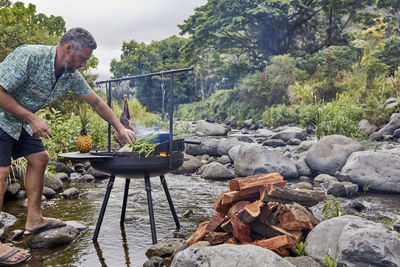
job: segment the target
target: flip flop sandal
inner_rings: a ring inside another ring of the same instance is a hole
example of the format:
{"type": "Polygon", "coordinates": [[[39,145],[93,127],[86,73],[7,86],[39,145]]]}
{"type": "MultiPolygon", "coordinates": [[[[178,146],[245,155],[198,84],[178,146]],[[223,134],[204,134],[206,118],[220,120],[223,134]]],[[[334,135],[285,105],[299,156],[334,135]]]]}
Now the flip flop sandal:
{"type": "Polygon", "coordinates": [[[27,231],[27,229],[24,233],[24,235],[30,235],[37,234],[50,229],[59,228],[67,225],[64,223],[58,224],[60,223],[54,224],[54,223],[56,219],[52,218],[50,218],[50,219],[45,225],[38,227],[35,229],[31,231],[27,231]]]}
{"type": "Polygon", "coordinates": [[[20,249],[16,248],[14,248],[12,249],[4,255],[0,257],[0,266],[9,266],[21,263],[21,262],[29,260],[31,257],[31,255],[29,253],[24,257],[14,261],[8,260],[6,259],[8,259],[20,251],[20,249]]]}

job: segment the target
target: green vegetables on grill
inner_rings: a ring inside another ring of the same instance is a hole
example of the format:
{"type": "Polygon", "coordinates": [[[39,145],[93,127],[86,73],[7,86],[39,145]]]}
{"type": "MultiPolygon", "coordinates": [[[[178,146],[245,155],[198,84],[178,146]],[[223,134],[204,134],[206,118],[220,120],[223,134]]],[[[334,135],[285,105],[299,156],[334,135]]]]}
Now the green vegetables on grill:
{"type": "Polygon", "coordinates": [[[157,136],[157,134],[151,134],[149,135],[141,136],[136,139],[136,144],[132,145],[128,143],[123,146],[119,151],[120,152],[136,151],[140,154],[144,153],[146,158],[147,157],[155,150],[155,147],[159,144],[154,142],[157,136]]]}

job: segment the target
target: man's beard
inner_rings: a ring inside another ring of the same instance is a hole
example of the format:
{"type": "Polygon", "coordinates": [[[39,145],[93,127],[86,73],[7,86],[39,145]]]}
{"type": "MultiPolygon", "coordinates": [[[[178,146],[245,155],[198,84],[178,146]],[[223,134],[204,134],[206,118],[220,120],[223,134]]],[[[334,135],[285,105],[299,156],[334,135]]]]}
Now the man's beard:
{"type": "Polygon", "coordinates": [[[71,60],[67,60],[64,65],[64,70],[69,73],[72,73],[76,71],[73,69],[73,68],[71,60]]]}

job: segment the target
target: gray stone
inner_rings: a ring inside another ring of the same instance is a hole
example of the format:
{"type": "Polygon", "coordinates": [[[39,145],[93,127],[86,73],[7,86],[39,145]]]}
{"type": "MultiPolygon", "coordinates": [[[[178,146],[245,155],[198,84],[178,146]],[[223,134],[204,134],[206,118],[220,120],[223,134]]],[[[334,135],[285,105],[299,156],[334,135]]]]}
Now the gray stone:
{"type": "Polygon", "coordinates": [[[8,228],[12,226],[16,223],[17,219],[15,216],[5,212],[0,211],[0,228],[2,231],[6,231],[8,228]]]}
{"type": "Polygon", "coordinates": [[[48,164],[49,166],[53,166],[54,167],[54,171],[58,173],[63,172],[68,174],[69,175],[71,174],[72,170],[70,167],[65,164],[61,162],[54,161],[50,161],[48,164]]]}
{"type": "Polygon", "coordinates": [[[397,219],[395,223],[393,225],[394,230],[400,233],[400,219],[397,219]]]}
{"type": "Polygon", "coordinates": [[[185,239],[181,238],[166,238],[153,245],[147,250],[145,254],[149,258],[156,256],[162,257],[164,258],[172,255],[177,249],[186,244],[186,243],[185,239]]]}
{"type": "Polygon", "coordinates": [[[341,173],[349,176],[351,182],[362,186],[365,185],[369,185],[371,190],[375,190],[389,192],[400,193],[400,154],[396,153],[391,153],[387,151],[363,151],[361,152],[356,152],[351,155],[346,163],[343,167],[341,173]]]}
{"type": "Polygon", "coordinates": [[[229,156],[228,155],[224,155],[220,157],[217,161],[222,164],[227,164],[232,162],[229,156]]]}
{"type": "Polygon", "coordinates": [[[297,182],[299,183],[292,184],[291,187],[294,188],[303,189],[307,189],[312,190],[313,188],[312,184],[309,182],[297,182]]]}
{"type": "Polygon", "coordinates": [[[197,121],[195,128],[195,134],[199,136],[226,136],[229,130],[229,127],[223,125],[217,124],[209,123],[203,120],[199,120],[201,121],[197,121]]]}
{"type": "Polygon", "coordinates": [[[48,199],[52,199],[53,198],[57,195],[56,191],[52,189],[45,186],[44,185],[43,190],[42,194],[48,199]]]}
{"type": "Polygon", "coordinates": [[[99,199],[104,197],[104,193],[91,191],[92,192],[86,192],[81,194],[79,197],[83,199],[99,199]]]}
{"type": "Polygon", "coordinates": [[[65,199],[75,199],[79,196],[79,192],[80,193],[78,189],[74,188],[69,188],[65,190],[62,194],[65,199]]]}
{"type": "Polygon", "coordinates": [[[182,165],[181,167],[174,171],[174,173],[181,174],[188,174],[196,172],[196,171],[201,165],[201,161],[197,158],[191,155],[187,154],[184,155],[185,160],[182,165]],[[187,159],[189,160],[186,160],[187,159]]]}
{"type": "Polygon", "coordinates": [[[271,137],[274,133],[273,131],[266,129],[263,128],[256,130],[255,135],[255,137],[267,137],[267,138],[271,137]]]}
{"type": "Polygon", "coordinates": [[[166,266],[166,264],[164,260],[164,258],[156,256],[152,257],[143,264],[143,267],[161,267],[166,266]]]}
{"type": "Polygon", "coordinates": [[[310,176],[312,175],[312,171],[311,170],[305,161],[306,160],[302,157],[301,156],[298,160],[294,161],[294,163],[295,165],[299,176],[310,176]]]}
{"type": "Polygon", "coordinates": [[[86,173],[87,174],[82,175],[80,179],[78,180],[81,182],[93,182],[95,181],[95,177],[93,175],[86,173]]]}
{"type": "Polygon", "coordinates": [[[199,241],[195,243],[190,247],[194,248],[199,249],[211,246],[211,245],[208,241],[204,240],[203,241],[199,241]]]}
{"type": "Polygon", "coordinates": [[[396,107],[398,104],[398,98],[394,97],[391,97],[387,99],[382,105],[385,109],[390,109],[396,107]]]}
{"type": "Polygon", "coordinates": [[[25,190],[20,190],[15,196],[16,199],[25,199],[27,197],[26,192],[25,190]]]}
{"type": "Polygon", "coordinates": [[[369,137],[369,140],[374,141],[383,141],[384,139],[384,138],[383,134],[382,134],[378,132],[376,132],[372,133],[369,137]]]}
{"type": "Polygon", "coordinates": [[[68,225],[66,226],[47,230],[43,232],[29,236],[26,241],[29,248],[34,249],[50,249],[69,244],[79,235],[79,231],[73,227],[68,225]]]}
{"type": "Polygon", "coordinates": [[[73,167],[74,171],[78,173],[82,174],[86,173],[86,168],[84,164],[82,163],[75,163],[73,167]]]}
{"type": "Polygon", "coordinates": [[[393,134],[393,137],[398,138],[400,138],[400,128],[398,129],[396,129],[393,134]]]}
{"type": "Polygon", "coordinates": [[[249,143],[253,143],[256,141],[252,140],[254,139],[248,136],[240,136],[239,138],[238,136],[238,141],[243,142],[249,143]]]}
{"type": "Polygon", "coordinates": [[[293,152],[298,153],[302,153],[307,151],[311,148],[314,143],[315,145],[315,142],[311,141],[302,141],[299,146],[295,147],[293,150],[293,152]]]}
{"type": "Polygon", "coordinates": [[[301,144],[302,141],[300,139],[294,138],[292,138],[287,141],[287,145],[297,146],[301,144]]]}
{"type": "Polygon", "coordinates": [[[59,173],[58,174],[57,172],[56,177],[62,181],[65,181],[69,179],[69,177],[67,173],[61,172],[59,173]]]}
{"type": "Polygon", "coordinates": [[[262,145],[264,146],[277,147],[284,146],[286,145],[285,141],[284,141],[280,139],[269,139],[265,141],[264,141],[262,145]]]}
{"type": "Polygon", "coordinates": [[[205,179],[218,180],[228,180],[234,177],[234,175],[229,171],[227,167],[217,162],[213,162],[209,164],[207,164],[202,173],[202,177],[205,179]]]}
{"type": "Polygon", "coordinates": [[[358,125],[360,129],[361,133],[363,133],[368,136],[377,130],[378,127],[374,124],[370,123],[368,120],[364,119],[360,121],[359,121],[358,125]]]}
{"type": "Polygon", "coordinates": [[[323,265],[319,263],[319,262],[308,256],[302,256],[298,257],[285,257],[284,259],[288,261],[297,267],[322,267],[323,265]]]}
{"type": "Polygon", "coordinates": [[[298,176],[297,170],[295,164],[281,153],[276,151],[272,151],[264,147],[261,147],[257,145],[248,145],[250,146],[240,148],[234,162],[235,174],[242,177],[249,176],[257,174],[278,171],[285,179],[297,178],[298,176]]]}
{"type": "Polygon", "coordinates": [[[387,124],[381,129],[377,132],[383,135],[393,135],[394,131],[399,128],[400,128],[400,113],[393,113],[390,118],[390,120],[388,124],[387,124]]]}
{"type": "Polygon", "coordinates": [[[110,175],[101,171],[97,170],[92,167],[90,167],[87,172],[87,173],[92,175],[95,179],[106,179],[110,177],[110,175]]]}
{"type": "Polygon", "coordinates": [[[76,172],[72,172],[70,175],[70,179],[72,180],[76,180],[80,178],[81,176],[81,174],[76,172]]]}
{"type": "Polygon", "coordinates": [[[24,234],[23,232],[25,231],[18,229],[16,230],[14,230],[10,233],[9,238],[12,241],[16,241],[23,238],[24,234]]]}
{"type": "Polygon", "coordinates": [[[270,250],[265,249],[254,245],[243,245],[224,244],[202,248],[201,249],[190,247],[176,254],[172,263],[171,267],[188,267],[233,266],[256,266],[265,267],[269,266],[280,267],[293,267],[295,266],[270,250]]]}
{"type": "Polygon", "coordinates": [[[235,159],[239,151],[239,150],[243,145],[244,144],[240,144],[233,146],[228,152],[228,154],[230,158],[232,161],[233,163],[235,159]]]}
{"type": "Polygon", "coordinates": [[[305,129],[298,127],[290,127],[282,131],[276,133],[271,136],[272,139],[280,139],[285,141],[286,142],[290,139],[295,138],[305,141],[307,134],[306,129],[305,129]]]}
{"type": "Polygon", "coordinates": [[[188,154],[195,156],[207,154],[211,156],[221,156],[218,152],[217,148],[218,146],[218,141],[215,139],[210,139],[208,140],[203,140],[202,139],[201,144],[192,145],[194,144],[189,144],[185,145],[185,153],[188,154]]]}
{"type": "Polygon", "coordinates": [[[393,266],[391,267],[399,266],[400,260],[400,240],[399,236],[394,234],[386,229],[382,224],[373,222],[356,216],[346,215],[327,220],[320,223],[309,233],[306,240],[305,249],[305,254],[323,263],[325,257],[331,256],[338,266],[393,266]]]}
{"type": "Polygon", "coordinates": [[[326,173],[324,174],[334,175],[336,171],[340,171],[345,164],[347,160],[351,153],[364,150],[363,146],[358,142],[350,138],[340,135],[332,135],[323,137],[318,143],[314,144],[311,148],[307,153],[305,160],[308,165],[313,172],[318,173],[326,173]]]}
{"type": "Polygon", "coordinates": [[[232,127],[236,127],[237,123],[237,117],[235,116],[231,116],[229,119],[225,120],[225,124],[228,125],[230,125],[232,127]]]}
{"type": "Polygon", "coordinates": [[[326,183],[326,184],[330,182],[331,181],[336,181],[338,180],[334,177],[330,175],[326,174],[321,174],[319,175],[314,178],[314,182],[322,183],[326,183]]]}
{"type": "Polygon", "coordinates": [[[78,221],[63,221],[68,225],[74,227],[76,229],[81,232],[87,229],[88,229],[88,227],[84,222],[78,221]]]}
{"type": "Polygon", "coordinates": [[[56,175],[50,173],[46,173],[45,178],[44,184],[45,186],[50,188],[56,191],[56,192],[60,191],[63,187],[63,183],[60,178],[56,177],[56,175]]]}
{"type": "Polygon", "coordinates": [[[12,184],[7,184],[6,187],[6,193],[12,196],[15,196],[21,189],[21,185],[18,183],[10,183],[12,184]]]}
{"type": "Polygon", "coordinates": [[[338,170],[335,174],[335,178],[339,181],[343,182],[344,181],[350,181],[350,177],[348,175],[344,174],[339,171],[338,170]]]}

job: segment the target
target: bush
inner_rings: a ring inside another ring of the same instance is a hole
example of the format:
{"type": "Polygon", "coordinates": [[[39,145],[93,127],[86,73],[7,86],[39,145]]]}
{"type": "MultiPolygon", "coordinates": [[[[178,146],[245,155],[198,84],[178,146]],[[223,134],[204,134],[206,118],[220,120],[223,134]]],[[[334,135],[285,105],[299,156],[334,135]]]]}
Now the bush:
{"type": "Polygon", "coordinates": [[[270,107],[267,107],[263,115],[268,126],[278,126],[287,124],[292,123],[298,123],[299,121],[299,116],[294,108],[281,104],[283,105],[278,105],[270,107]]]}
{"type": "Polygon", "coordinates": [[[372,57],[373,57],[377,59],[381,62],[388,66],[390,74],[393,75],[396,70],[397,70],[400,64],[400,37],[396,36],[393,36],[388,39],[372,53],[372,57]]]}

